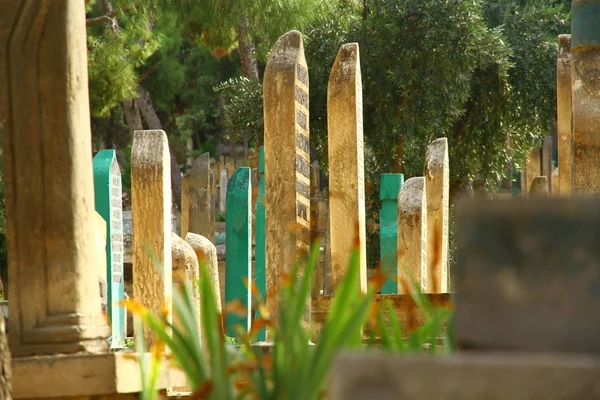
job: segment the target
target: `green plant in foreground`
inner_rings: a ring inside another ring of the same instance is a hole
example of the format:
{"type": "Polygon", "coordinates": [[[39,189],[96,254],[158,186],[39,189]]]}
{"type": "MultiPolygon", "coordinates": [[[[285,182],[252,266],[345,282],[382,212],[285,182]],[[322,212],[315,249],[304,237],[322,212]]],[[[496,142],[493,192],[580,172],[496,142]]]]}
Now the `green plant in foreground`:
{"type": "MultiPolygon", "coordinates": [[[[430,345],[429,352],[434,352],[436,340],[442,336],[445,352],[452,351],[452,341],[444,327],[450,316],[450,311],[433,306],[424,295],[414,291],[412,299],[425,318],[424,324],[403,329],[390,304],[377,305],[373,300],[378,283],[370,284],[366,294],[359,295],[359,247],[353,249],[347,274],[337,288],[326,320],[314,343],[311,343],[312,332],[303,326],[303,319],[310,290],[310,283],[317,264],[319,244],[316,244],[304,264],[297,263],[283,279],[284,283],[279,294],[277,321],[271,321],[265,313],[255,319],[249,332],[238,329],[239,346],[232,345],[235,339],[226,337],[222,329],[222,316],[218,311],[216,300],[205,263],[200,264],[201,275],[197,288],[200,292],[201,321],[205,334],[205,342],[201,343],[200,334],[197,329],[196,316],[192,300],[194,287],[187,281],[182,291],[173,293],[173,310],[181,322],[181,329],[172,325],[164,315],[154,315],[131,301],[126,303],[139,320],[149,327],[159,340],[147,355],[139,355],[144,385],[143,400],[155,399],[159,371],[165,358],[162,346],[170,348],[172,362],[184,371],[195,398],[214,399],[318,399],[324,397],[330,368],[335,355],[342,349],[358,349],[363,347],[364,327],[371,339],[367,344],[373,344],[378,337],[377,349],[388,352],[424,352],[425,345],[430,345]],[[266,325],[269,336],[273,343],[269,350],[253,345],[256,335],[266,325]]],[[[143,338],[136,337],[136,350],[141,354],[144,349],[143,338]]],[[[264,303],[258,298],[256,308],[265,311],[264,303]]],[[[228,308],[233,312],[237,306],[228,308]]]]}

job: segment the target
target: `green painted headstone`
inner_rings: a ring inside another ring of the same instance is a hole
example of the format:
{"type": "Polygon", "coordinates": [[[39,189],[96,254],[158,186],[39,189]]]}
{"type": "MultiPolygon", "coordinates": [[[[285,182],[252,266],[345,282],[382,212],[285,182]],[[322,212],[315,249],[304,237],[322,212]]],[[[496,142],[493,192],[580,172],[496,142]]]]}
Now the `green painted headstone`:
{"type": "Polygon", "coordinates": [[[230,304],[237,299],[246,309],[245,315],[229,312],[226,317],[226,334],[231,337],[236,337],[236,326],[240,325],[249,332],[251,321],[251,295],[247,283],[252,276],[251,241],[251,190],[250,177],[251,171],[249,167],[241,167],[236,170],[228,184],[226,208],[226,253],[225,290],[225,304],[230,304]]]}
{"type": "Polygon", "coordinates": [[[125,311],[118,303],[124,299],[123,252],[123,227],[122,204],[122,185],[120,169],[116,157],[115,150],[110,149],[99,151],[93,159],[95,202],[95,209],[102,216],[106,223],[106,250],[108,293],[108,314],[112,331],[111,342],[111,348],[122,347],[125,341],[125,311]]]}
{"type": "Polygon", "coordinates": [[[382,174],[380,177],[380,198],[381,202],[380,219],[380,257],[381,267],[386,277],[385,283],[382,288],[382,294],[397,294],[397,244],[398,206],[397,204],[399,192],[404,182],[404,178],[403,174],[393,173],[388,174],[382,174]]]}
{"type": "MultiPolygon", "coordinates": [[[[265,170],[264,161],[264,147],[261,145],[259,155],[259,189],[256,204],[256,216],[255,261],[255,284],[263,300],[266,300],[266,278],[265,261],[266,253],[265,238],[266,234],[265,229],[265,183],[264,174],[265,170]]],[[[264,328],[257,334],[257,340],[262,341],[266,340],[266,329],[264,328]]],[[[255,316],[258,317],[258,309],[255,316]]]]}

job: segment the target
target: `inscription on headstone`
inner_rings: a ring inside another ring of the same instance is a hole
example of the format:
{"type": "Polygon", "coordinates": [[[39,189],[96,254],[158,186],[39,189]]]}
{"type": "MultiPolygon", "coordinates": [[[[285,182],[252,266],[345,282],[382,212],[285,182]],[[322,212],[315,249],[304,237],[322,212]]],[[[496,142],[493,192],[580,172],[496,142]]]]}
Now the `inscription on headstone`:
{"type": "Polygon", "coordinates": [[[96,154],[93,160],[95,200],[96,211],[100,214],[106,223],[106,262],[108,290],[108,315],[110,320],[112,332],[111,347],[121,347],[125,342],[125,313],[123,308],[117,304],[124,299],[123,261],[124,256],[123,235],[122,188],[121,172],[116,157],[115,150],[102,150],[96,154]]]}

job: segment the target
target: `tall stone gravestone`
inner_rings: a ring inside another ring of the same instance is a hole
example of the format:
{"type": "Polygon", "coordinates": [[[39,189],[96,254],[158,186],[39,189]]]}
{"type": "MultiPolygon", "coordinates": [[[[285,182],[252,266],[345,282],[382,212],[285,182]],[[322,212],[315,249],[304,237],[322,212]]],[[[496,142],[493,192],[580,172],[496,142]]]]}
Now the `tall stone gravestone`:
{"type": "MultiPolygon", "coordinates": [[[[266,268],[267,306],[272,319],[277,320],[277,292],[283,283],[284,273],[290,273],[297,259],[306,255],[310,246],[310,160],[309,129],[309,79],[301,32],[291,31],[279,38],[269,57],[265,71],[263,92],[264,96],[265,198],[266,220],[266,268]]],[[[304,315],[304,322],[310,322],[310,305],[304,315]]]]}
{"type": "Polygon", "coordinates": [[[251,320],[251,292],[249,286],[252,277],[251,258],[251,218],[252,214],[251,207],[250,167],[239,167],[233,175],[228,188],[227,199],[227,233],[226,237],[227,251],[225,277],[226,281],[225,288],[225,305],[238,300],[246,310],[244,316],[228,313],[226,317],[226,334],[232,337],[238,337],[236,325],[240,325],[249,333],[251,320]]]}
{"type": "Polygon", "coordinates": [[[226,199],[228,183],[228,174],[226,169],[222,169],[220,173],[220,185],[219,183],[220,191],[220,198],[219,211],[221,212],[225,212],[226,210],[226,199]]]}
{"type": "Polygon", "coordinates": [[[397,264],[398,222],[398,198],[399,192],[404,182],[404,174],[391,173],[393,174],[382,174],[380,177],[380,198],[381,202],[380,219],[380,251],[381,267],[386,277],[382,290],[382,294],[397,294],[398,287],[397,278],[397,264]]]}
{"type": "Polygon", "coordinates": [[[572,98],[571,75],[571,35],[558,35],[559,48],[557,62],[557,124],[559,175],[559,190],[561,195],[572,195],[573,171],[573,144],[572,113],[571,102],[572,98]]]}
{"type": "Polygon", "coordinates": [[[214,220],[211,225],[212,197],[211,193],[210,154],[205,153],[194,160],[191,170],[183,177],[182,200],[181,233],[181,237],[185,237],[188,232],[196,233],[208,238],[214,243],[214,220]]]}
{"type": "Polygon", "coordinates": [[[87,352],[105,352],[108,347],[109,328],[102,314],[97,275],[93,265],[98,256],[95,244],[94,202],[88,84],[85,9],[84,1],[0,1],[0,109],[3,145],[9,269],[10,346],[15,366],[19,357],[87,352]]]}
{"type": "Polygon", "coordinates": [[[123,237],[122,191],[121,173],[114,149],[99,151],[93,159],[95,202],[96,211],[100,214],[106,223],[106,269],[108,289],[108,314],[112,331],[111,342],[111,347],[120,347],[124,344],[126,332],[125,310],[118,303],[124,299],[123,252],[124,254],[123,237]]]}
{"type": "Polygon", "coordinates": [[[598,22],[600,17],[600,0],[576,0],[572,2],[571,43],[571,49],[573,60],[571,66],[573,139],[574,143],[573,166],[573,194],[600,194],[600,78],[600,26],[598,22]]]}
{"type": "MultiPolygon", "coordinates": [[[[135,131],[132,144],[131,165],[132,213],[133,223],[133,298],[152,312],[159,314],[168,309],[168,319],[171,320],[172,300],[172,243],[171,192],[170,153],[166,133],[161,130],[150,130],[148,131],[135,131]]],[[[149,347],[154,343],[155,336],[148,327],[144,327],[144,336],[149,347]]]]}
{"type": "Polygon", "coordinates": [[[428,286],[432,293],[449,293],[450,281],[450,272],[448,268],[449,208],[449,168],[448,143],[446,138],[439,138],[432,142],[427,149],[424,168],[426,183],[427,213],[427,228],[428,232],[427,245],[427,255],[428,269],[431,279],[428,286]]]}
{"type": "Polygon", "coordinates": [[[427,239],[428,235],[427,224],[426,182],[424,177],[415,177],[407,180],[400,190],[398,200],[398,248],[397,252],[398,268],[398,293],[405,294],[411,290],[413,281],[420,283],[420,290],[427,293],[429,275],[427,267],[427,239]]]}
{"type": "Polygon", "coordinates": [[[362,87],[360,66],[359,47],[356,42],[341,46],[329,77],[327,106],[328,116],[329,193],[329,203],[331,223],[330,232],[331,258],[332,273],[335,287],[343,279],[348,268],[353,248],[358,239],[360,254],[360,270],[358,278],[361,292],[367,291],[365,198],[364,177],[364,153],[362,107],[362,87]]]}

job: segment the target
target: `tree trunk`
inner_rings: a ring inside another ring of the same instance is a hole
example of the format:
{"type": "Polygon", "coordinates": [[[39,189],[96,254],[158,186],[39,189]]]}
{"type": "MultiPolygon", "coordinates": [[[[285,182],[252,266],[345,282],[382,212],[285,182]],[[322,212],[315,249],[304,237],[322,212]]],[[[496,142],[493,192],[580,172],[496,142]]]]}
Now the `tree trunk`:
{"type": "Polygon", "coordinates": [[[138,99],[133,99],[129,100],[125,100],[123,103],[125,120],[130,133],[133,137],[133,132],[136,130],[143,130],[143,126],[140,112],[138,104],[138,99]]]}
{"type": "MultiPolygon", "coordinates": [[[[149,129],[162,129],[162,125],[153,106],[150,95],[146,90],[140,86],[138,87],[139,99],[139,108],[149,129]]],[[[172,202],[178,210],[181,208],[182,176],[181,172],[174,153],[170,145],[171,169],[172,202]]]]}
{"type": "Polygon", "coordinates": [[[12,392],[11,379],[11,356],[5,331],[5,323],[3,314],[0,311],[0,400],[8,400],[12,399],[11,390],[12,392]]]}
{"type": "Polygon", "coordinates": [[[243,74],[250,79],[259,80],[259,76],[257,64],[257,61],[254,55],[255,46],[253,41],[247,34],[248,22],[247,18],[244,17],[237,30],[238,50],[240,57],[241,66],[243,74]]]}

